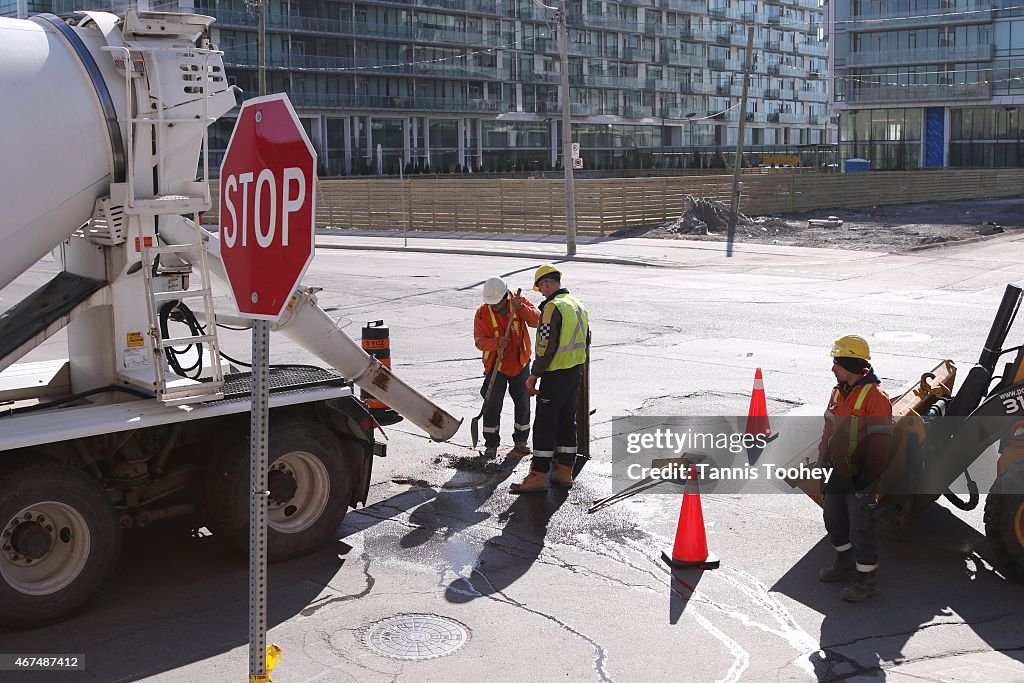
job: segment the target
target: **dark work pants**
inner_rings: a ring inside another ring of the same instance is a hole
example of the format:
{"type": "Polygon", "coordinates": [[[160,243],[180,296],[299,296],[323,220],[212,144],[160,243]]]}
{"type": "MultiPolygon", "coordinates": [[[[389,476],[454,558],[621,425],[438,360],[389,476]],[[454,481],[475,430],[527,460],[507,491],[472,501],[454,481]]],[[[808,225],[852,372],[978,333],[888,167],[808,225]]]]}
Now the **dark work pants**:
{"type": "MultiPolygon", "coordinates": [[[[495,383],[490,399],[483,412],[483,431],[485,447],[496,448],[500,442],[500,420],[506,389],[514,402],[513,442],[526,442],[529,436],[531,412],[529,396],[526,389],[526,380],[529,375],[528,367],[524,367],[520,373],[512,378],[500,371],[495,376],[495,383]]],[[[486,398],[490,375],[486,375],[481,390],[481,396],[486,398]]]]}
{"type": "Polygon", "coordinates": [[[874,571],[878,564],[878,556],[874,513],[877,506],[873,494],[865,495],[862,499],[851,493],[828,493],[824,495],[823,514],[824,522],[831,543],[838,553],[853,548],[857,571],[863,572],[874,571]]]}
{"type": "Polygon", "coordinates": [[[577,435],[576,412],[582,372],[582,365],[567,369],[546,371],[541,377],[536,412],[533,428],[533,453],[532,469],[538,471],[548,471],[553,457],[560,463],[572,466],[575,461],[577,446],[577,435]]]}

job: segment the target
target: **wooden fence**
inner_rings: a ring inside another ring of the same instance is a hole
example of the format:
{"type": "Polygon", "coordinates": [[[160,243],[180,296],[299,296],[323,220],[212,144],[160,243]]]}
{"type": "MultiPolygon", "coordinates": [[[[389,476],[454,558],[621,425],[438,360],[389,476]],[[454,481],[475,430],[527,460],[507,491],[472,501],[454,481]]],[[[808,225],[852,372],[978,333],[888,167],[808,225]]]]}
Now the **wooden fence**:
{"type": "MultiPolygon", "coordinates": [[[[561,179],[439,178],[409,178],[403,180],[388,178],[319,180],[317,194],[317,222],[319,227],[408,230],[553,233],[564,231],[564,183],[561,179]]],[[[923,171],[840,174],[793,173],[782,170],[742,175],[741,211],[751,215],[775,214],[835,208],[855,208],[876,205],[1018,196],[1024,195],[1024,169],[947,169],[923,171]]],[[[729,202],[732,175],[602,179],[581,179],[576,182],[577,222],[579,234],[604,235],[620,230],[679,218],[687,194],[729,202]]],[[[206,222],[216,221],[215,209],[204,216],[206,222]]]]}

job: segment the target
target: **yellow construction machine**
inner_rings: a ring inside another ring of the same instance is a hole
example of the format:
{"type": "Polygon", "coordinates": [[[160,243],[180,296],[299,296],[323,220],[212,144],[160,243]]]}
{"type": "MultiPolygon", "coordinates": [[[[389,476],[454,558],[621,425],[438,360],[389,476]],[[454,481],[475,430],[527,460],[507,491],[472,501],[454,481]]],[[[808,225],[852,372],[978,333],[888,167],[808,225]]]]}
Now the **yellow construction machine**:
{"type": "MultiPolygon", "coordinates": [[[[999,454],[984,513],[985,533],[993,548],[993,560],[1006,575],[1024,582],[1024,346],[1003,347],[1022,300],[1022,289],[1008,284],[979,359],[955,393],[956,366],[948,359],[923,375],[920,380],[892,400],[895,427],[889,463],[878,488],[879,522],[883,527],[894,528],[908,525],[926,508],[943,495],[959,509],[972,510],[980,501],[978,486],[967,471],[997,441],[999,454]],[[963,476],[966,480],[968,496],[965,501],[949,488],[963,476]]],[[[821,504],[820,482],[807,480],[792,482],[821,504]]],[[[817,443],[798,454],[791,463],[813,463],[817,458],[817,443]]]]}

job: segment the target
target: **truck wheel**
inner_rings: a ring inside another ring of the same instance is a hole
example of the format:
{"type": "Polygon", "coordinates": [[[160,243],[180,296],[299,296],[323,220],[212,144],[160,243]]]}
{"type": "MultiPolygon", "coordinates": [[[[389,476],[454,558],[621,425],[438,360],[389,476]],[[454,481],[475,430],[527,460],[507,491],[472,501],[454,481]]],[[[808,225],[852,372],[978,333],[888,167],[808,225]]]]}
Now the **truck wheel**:
{"type": "MultiPolygon", "coordinates": [[[[291,421],[271,425],[268,454],[268,490],[268,556],[271,561],[280,561],[310,553],[321,547],[334,536],[346,513],[351,499],[352,477],[341,440],[331,431],[319,423],[308,421],[291,421]]],[[[248,550],[249,491],[249,442],[244,438],[226,449],[220,457],[208,489],[207,509],[210,517],[209,524],[215,535],[222,535],[238,550],[248,550]]]]}
{"type": "Polygon", "coordinates": [[[117,513],[101,485],[79,470],[55,462],[18,460],[0,468],[0,530],[0,620],[16,626],[32,626],[60,620],[81,606],[96,592],[115,566],[120,547],[121,532],[117,513]]]}
{"type": "Polygon", "coordinates": [[[993,547],[996,563],[1012,578],[1024,582],[1024,461],[1014,465],[997,478],[986,501],[984,520],[986,535],[993,547]]]}

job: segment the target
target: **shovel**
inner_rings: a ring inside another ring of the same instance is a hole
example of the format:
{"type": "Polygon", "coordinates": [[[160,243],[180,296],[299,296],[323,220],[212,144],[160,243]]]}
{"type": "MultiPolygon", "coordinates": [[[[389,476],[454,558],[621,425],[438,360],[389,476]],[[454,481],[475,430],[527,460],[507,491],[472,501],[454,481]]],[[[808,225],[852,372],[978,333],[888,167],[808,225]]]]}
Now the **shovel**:
{"type": "MultiPolygon", "coordinates": [[[[493,391],[496,377],[505,349],[499,348],[495,360],[494,366],[491,372],[482,407],[480,413],[472,419],[470,427],[472,448],[476,448],[478,443],[479,431],[479,423],[490,400],[491,395],[493,391]]],[[[514,318],[514,312],[511,296],[508,301],[509,313],[509,319],[501,339],[506,340],[508,339],[514,318]]],[[[514,297],[519,297],[522,289],[517,289],[514,297]]]]}

